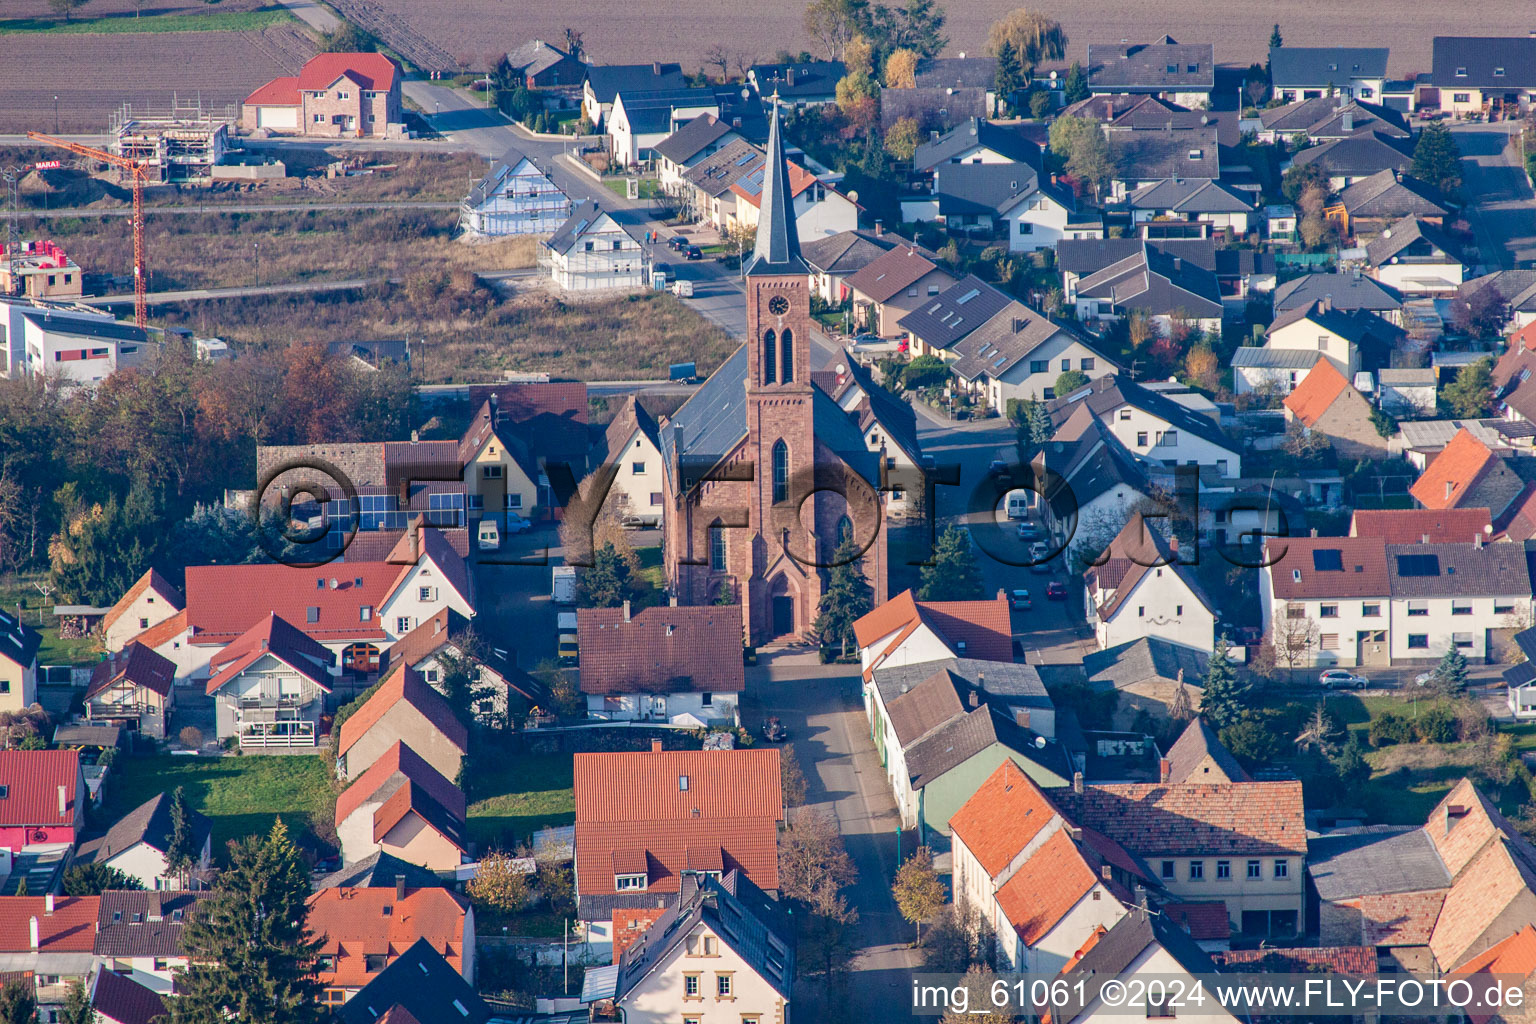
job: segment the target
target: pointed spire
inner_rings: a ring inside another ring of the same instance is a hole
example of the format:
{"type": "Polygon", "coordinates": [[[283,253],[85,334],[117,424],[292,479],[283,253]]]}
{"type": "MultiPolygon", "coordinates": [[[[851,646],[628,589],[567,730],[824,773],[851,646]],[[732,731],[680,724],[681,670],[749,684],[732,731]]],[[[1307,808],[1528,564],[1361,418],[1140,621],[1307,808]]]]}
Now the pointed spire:
{"type": "Polygon", "coordinates": [[[777,92],[772,98],[773,110],[767,153],[765,163],[755,246],[746,274],[803,274],[808,272],[801,258],[789,179],[780,130],[777,92]]]}

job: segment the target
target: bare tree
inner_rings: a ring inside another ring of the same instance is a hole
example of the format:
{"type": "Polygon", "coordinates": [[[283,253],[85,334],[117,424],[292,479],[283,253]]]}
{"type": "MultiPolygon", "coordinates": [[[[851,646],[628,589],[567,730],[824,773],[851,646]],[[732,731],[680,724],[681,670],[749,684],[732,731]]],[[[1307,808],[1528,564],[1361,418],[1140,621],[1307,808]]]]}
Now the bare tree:
{"type": "Polygon", "coordinates": [[[723,43],[714,43],[705,52],[703,63],[705,67],[713,67],[718,68],[719,78],[722,84],[728,81],[728,73],[731,57],[729,50],[723,43]]]}
{"type": "Polygon", "coordinates": [[[1271,642],[1278,660],[1284,663],[1293,676],[1295,669],[1309,663],[1313,649],[1317,646],[1320,638],[1320,629],[1315,621],[1303,615],[1292,617],[1288,608],[1284,615],[1277,615],[1272,630],[1271,642]]]}

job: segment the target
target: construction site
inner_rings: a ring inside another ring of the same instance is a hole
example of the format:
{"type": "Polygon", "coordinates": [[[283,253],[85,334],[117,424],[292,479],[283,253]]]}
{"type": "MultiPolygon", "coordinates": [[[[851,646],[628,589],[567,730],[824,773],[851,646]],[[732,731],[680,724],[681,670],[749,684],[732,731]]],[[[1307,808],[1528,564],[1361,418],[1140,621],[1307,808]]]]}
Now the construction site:
{"type": "Polygon", "coordinates": [[[6,244],[4,259],[0,264],[0,295],[53,300],[78,299],[83,295],[83,282],[81,269],[60,246],[49,240],[36,241],[13,241],[6,244]]]}
{"type": "MultiPolygon", "coordinates": [[[[109,126],[112,137],[111,151],[118,156],[139,163],[147,184],[208,184],[214,180],[214,168],[222,162],[230,150],[230,129],[235,120],[235,109],[231,106],[219,111],[203,105],[201,101],[174,99],[169,108],[137,109],[126,103],[112,115],[109,126]]],[[[126,183],[132,176],[132,171],[119,167],[120,180],[126,183]]]]}

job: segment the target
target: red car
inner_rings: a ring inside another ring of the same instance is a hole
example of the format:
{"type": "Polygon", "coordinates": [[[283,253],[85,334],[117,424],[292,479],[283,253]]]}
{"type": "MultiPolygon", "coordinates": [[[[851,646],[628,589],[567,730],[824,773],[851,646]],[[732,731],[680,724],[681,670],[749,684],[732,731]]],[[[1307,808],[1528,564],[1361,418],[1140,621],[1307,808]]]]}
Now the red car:
{"type": "Polygon", "coordinates": [[[1047,584],[1046,593],[1048,600],[1066,600],[1068,596],[1067,589],[1064,583],[1057,581],[1051,581],[1047,584]]]}

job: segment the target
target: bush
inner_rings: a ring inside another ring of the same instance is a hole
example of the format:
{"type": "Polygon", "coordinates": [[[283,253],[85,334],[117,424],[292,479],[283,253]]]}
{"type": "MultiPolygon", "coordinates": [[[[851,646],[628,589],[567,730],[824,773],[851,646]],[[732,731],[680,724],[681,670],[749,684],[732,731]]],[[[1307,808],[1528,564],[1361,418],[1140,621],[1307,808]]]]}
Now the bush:
{"type": "Polygon", "coordinates": [[[1456,718],[1448,709],[1437,707],[1424,709],[1413,722],[1414,732],[1419,741],[1429,743],[1447,743],[1456,740],[1456,718]]]}
{"type": "Polygon", "coordinates": [[[199,749],[203,742],[203,735],[200,730],[193,726],[186,726],[179,731],[178,738],[182,745],[190,749],[199,749]]]}
{"type": "Polygon", "coordinates": [[[937,357],[930,355],[921,355],[911,360],[903,371],[902,382],[905,387],[915,390],[944,384],[949,379],[949,371],[947,365],[937,357]]]}
{"type": "Polygon", "coordinates": [[[1409,721],[1394,713],[1387,712],[1371,722],[1368,732],[1368,739],[1372,747],[1381,747],[1406,742],[1413,738],[1413,729],[1409,721]]]}

